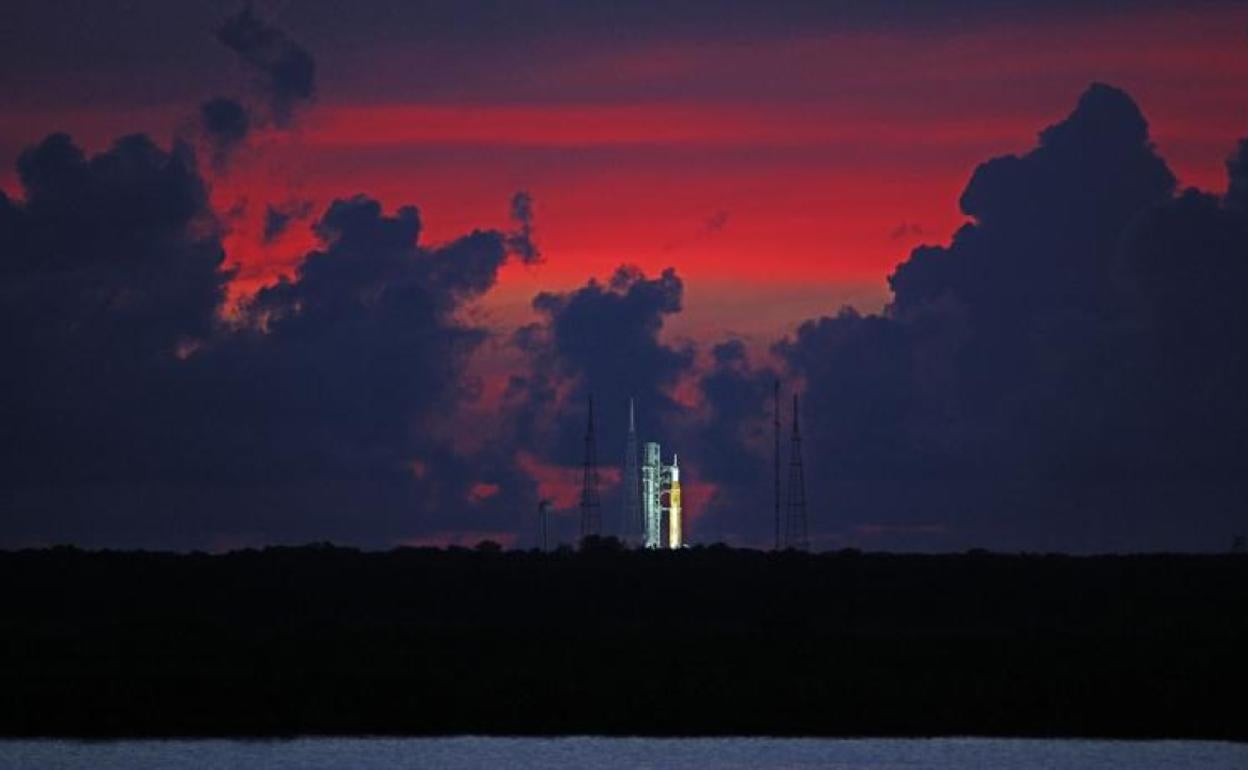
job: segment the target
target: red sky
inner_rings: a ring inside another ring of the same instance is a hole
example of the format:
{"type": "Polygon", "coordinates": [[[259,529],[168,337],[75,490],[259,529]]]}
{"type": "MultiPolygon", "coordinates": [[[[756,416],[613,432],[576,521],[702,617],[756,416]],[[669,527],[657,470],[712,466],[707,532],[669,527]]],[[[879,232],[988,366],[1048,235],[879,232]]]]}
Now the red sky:
{"type": "MultiPolygon", "coordinates": [[[[599,0],[372,0],[350,5],[331,0],[129,0],[125,3],[7,0],[0,22],[0,188],[19,196],[15,164],[20,152],[54,131],[68,132],[90,153],[126,134],[145,131],[163,145],[182,140],[199,146],[239,297],[297,269],[302,256],[318,246],[311,225],[333,199],[364,193],[389,209],[418,205],[427,242],[445,242],[477,228],[512,228],[508,206],[517,190],[532,194],[542,264],[505,266],[497,285],[465,313],[497,332],[477,350],[458,386],[473,394],[447,424],[426,429],[457,454],[469,457],[497,439],[498,404],[511,375],[535,364],[509,335],[532,318],[531,301],[539,292],[569,290],[633,263],[652,276],[671,265],[684,280],[683,313],[665,317],[664,343],[692,341],[705,362],[714,342],[739,336],[755,358],[800,323],[848,305],[874,312],[888,302],[887,275],[920,243],[947,243],[963,221],[958,197],[980,162],[1033,148],[1039,131],[1065,118],[1092,81],[1118,86],[1138,101],[1162,155],[1183,184],[1221,192],[1225,160],[1248,131],[1248,5],[1230,0],[945,0],[939,4],[896,0],[687,0],[676,3],[599,0]],[[273,64],[253,47],[222,44],[222,23],[245,9],[265,19],[261,27],[316,66],[298,96],[280,95],[273,64]],[[238,99],[258,126],[226,165],[213,165],[199,117],[200,106],[210,98],[238,99]],[[274,242],[262,240],[265,210],[272,205],[310,213],[274,242]]],[[[578,487],[571,454],[526,438],[514,464],[563,510],[572,509],[578,487]]],[[[716,491],[690,452],[685,500],[694,521],[716,491]]],[[[468,484],[468,513],[507,492],[505,472],[468,484]]],[[[665,394],[690,407],[704,396],[687,373],[665,394]]],[[[863,538],[891,532],[866,520],[846,521],[863,538]]],[[[508,535],[472,524],[464,537],[504,540],[508,535]]],[[[555,383],[558,409],[570,403],[574,380],[555,383]]],[[[438,463],[431,455],[411,457],[413,476],[438,463]]],[[[673,436],[693,444],[690,426],[676,426],[673,436]]]]}
{"type": "MultiPolygon", "coordinates": [[[[213,184],[222,211],[246,198],[247,207],[228,243],[230,259],[244,266],[240,286],[252,287],[291,267],[311,241],[304,227],[272,247],[258,244],[259,218],[266,204],[309,199],[317,210],[335,196],[366,192],[391,207],[410,202],[420,206],[429,240],[445,240],[474,227],[505,225],[510,194],[524,188],[537,200],[537,236],[547,261],[537,268],[510,267],[484,306],[502,329],[522,320],[536,291],[572,287],[628,261],[652,272],[673,264],[687,281],[686,309],[670,333],[708,339],[734,333],[767,340],[802,318],[833,311],[846,302],[874,310],[886,299],[884,276],[918,242],[944,242],[961,221],[956,198],[976,164],[996,154],[1029,149],[1038,130],[1064,116],[1090,80],[1122,86],[1140,102],[1163,154],[1184,183],[1220,190],[1223,160],[1248,126],[1248,11],[1202,8],[1200,14],[1171,9],[1117,16],[1046,17],[1031,23],[1010,20],[934,30],[918,25],[863,32],[688,40],[646,38],[599,47],[558,40],[535,47],[522,66],[454,61],[442,69],[463,78],[462,89],[442,77],[422,95],[420,81],[448,51],[384,38],[367,47],[320,46],[309,28],[303,42],[316,54],[322,83],[317,102],[304,110],[290,130],[264,134],[213,184]]],[[[7,112],[0,126],[0,158],[10,170],[17,150],[52,129],[68,130],[91,150],[122,133],[144,129],[163,139],[188,131],[196,104],[218,83],[205,82],[204,92],[122,106],[103,99],[81,107],[68,84],[64,104],[46,95],[7,112]]],[[[301,38],[296,10],[279,20],[301,38]]],[[[0,181],[14,191],[11,170],[0,181]]]]}

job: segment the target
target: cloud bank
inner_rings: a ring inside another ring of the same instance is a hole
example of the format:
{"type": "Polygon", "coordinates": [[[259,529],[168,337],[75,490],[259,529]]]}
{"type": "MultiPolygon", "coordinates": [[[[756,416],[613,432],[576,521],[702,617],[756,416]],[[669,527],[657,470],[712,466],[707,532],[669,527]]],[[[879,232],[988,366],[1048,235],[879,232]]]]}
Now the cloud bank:
{"type": "MultiPolygon", "coordinates": [[[[297,217],[311,219],[317,243],[291,276],[264,288],[227,316],[222,228],[191,148],[132,135],[89,157],[64,135],[52,135],[20,156],[21,196],[0,196],[0,348],[4,435],[0,482],[4,542],[206,547],[329,539],[377,546],[483,533],[525,542],[545,474],[571,482],[580,463],[587,396],[596,397],[607,528],[617,527],[611,473],[621,458],[626,399],[637,398],[643,435],[680,451],[699,504],[694,539],[764,545],[771,541],[770,394],[776,377],[803,391],[810,513],[816,545],[940,549],[979,546],[1041,550],[1221,549],[1245,524],[1248,344],[1248,141],[1234,148],[1225,195],[1177,188],[1137,105],[1119,89],[1095,83],[1026,153],[992,159],[976,168],[959,201],[969,221],[946,244],[918,246],[891,274],[892,303],[879,315],[849,309],[800,323],[793,334],[766,347],[731,339],[701,346],[672,338],[664,326],[685,304],[685,283],[674,268],[651,276],[629,266],[572,290],[540,293],[532,302],[538,320],[500,339],[467,312],[492,289],[504,264],[537,262],[533,200],[522,192],[511,198],[511,230],[477,230],[445,243],[424,244],[418,208],[386,209],[368,194],[339,198],[320,211],[272,206],[273,239],[297,217]],[[508,346],[519,362],[497,404],[483,402],[469,363],[491,343],[508,346]],[[488,426],[468,419],[469,409],[489,413],[488,426]]],[[[221,32],[278,86],[304,69],[289,42],[244,11],[221,32]]],[[[240,126],[222,105],[221,135],[246,136],[240,126]]],[[[290,99],[313,93],[309,85],[282,90],[290,99]]]]}
{"type": "Polygon", "coordinates": [[[457,453],[453,440],[457,407],[473,395],[464,387],[464,364],[489,333],[461,318],[461,310],[489,290],[506,260],[531,258],[532,248],[512,233],[481,229],[445,244],[422,247],[420,214],[410,205],[387,214],[378,202],[362,195],[332,202],[314,225],[321,247],[305,255],[295,276],[263,289],[229,320],[220,315],[227,281],[219,229],[188,147],[164,151],[142,136],[127,137],[90,159],[61,134],[24,153],[20,163],[24,200],[0,199],[0,266],[5,279],[0,301],[6,434],[0,491],[6,512],[4,537],[8,543],[71,540],[90,543],[201,546],[215,543],[320,539],[389,543],[425,530],[471,527],[471,517],[415,524],[423,515],[491,504],[470,492],[484,482],[523,499],[525,480],[507,468],[491,471],[491,457],[457,453]]]}
{"type": "Polygon", "coordinates": [[[1175,180],[1149,140],[1146,122],[1129,95],[1098,83],[1086,91],[1069,117],[1043,131],[1034,151],[990,160],[977,168],[960,199],[969,221],[947,246],[917,247],[889,278],[894,300],[881,317],[850,312],[806,322],[775,348],[792,373],[805,381],[812,450],[819,466],[812,498],[820,502],[826,536],[853,540],[855,526],[928,528],[914,543],[926,547],[962,547],[982,543],[1005,547],[1093,549],[1223,547],[1242,520],[1241,510],[1244,420],[1242,346],[1248,339],[1245,315],[1226,295],[1242,284],[1248,245],[1234,178],[1226,200],[1191,190],[1175,198],[1175,180]]]}

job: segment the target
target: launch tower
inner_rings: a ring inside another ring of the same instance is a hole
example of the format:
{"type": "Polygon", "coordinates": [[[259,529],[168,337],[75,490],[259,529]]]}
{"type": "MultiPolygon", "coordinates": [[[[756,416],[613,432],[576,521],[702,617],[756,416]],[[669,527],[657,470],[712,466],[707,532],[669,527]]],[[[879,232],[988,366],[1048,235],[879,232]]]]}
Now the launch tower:
{"type": "Polygon", "coordinates": [[[660,444],[648,441],[644,446],[644,455],[641,471],[642,504],[645,516],[645,533],[644,544],[646,548],[653,549],[661,548],[663,539],[662,524],[662,507],[661,502],[662,490],[660,444]]]}

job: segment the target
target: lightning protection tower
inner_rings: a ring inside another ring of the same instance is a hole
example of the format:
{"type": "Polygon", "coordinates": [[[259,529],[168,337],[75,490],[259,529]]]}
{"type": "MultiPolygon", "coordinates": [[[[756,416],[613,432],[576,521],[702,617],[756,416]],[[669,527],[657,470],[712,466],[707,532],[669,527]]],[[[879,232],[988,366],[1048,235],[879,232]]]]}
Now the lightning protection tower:
{"type": "Polygon", "coordinates": [[[538,504],[538,546],[543,553],[549,551],[549,510],[551,502],[547,499],[541,499],[538,504]]]}
{"type": "Polygon", "coordinates": [[[639,462],[639,447],[635,419],[634,399],[629,398],[629,408],[628,429],[622,481],[623,491],[619,534],[625,542],[641,540],[645,537],[646,526],[641,497],[641,480],[639,462]]]}
{"type": "Polygon", "coordinates": [[[786,527],[786,546],[803,551],[809,549],[809,541],[805,491],[801,449],[801,440],[799,426],[799,398],[795,392],[793,399],[793,422],[786,527]]]}
{"type": "Polygon", "coordinates": [[[774,447],[774,546],[777,551],[781,548],[781,483],[780,479],[781,467],[781,429],[780,406],[780,383],[777,379],[774,384],[774,404],[773,411],[774,447]]]}
{"type": "Polygon", "coordinates": [[[599,475],[597,463],[596,444],[594,425],[593,399],[592,394],[588,398],[588,419],[585,440],[585,451],[583,469],[583,482],[580,502],[581,516],[581,538],[601,535],[601,515],[599,493],[599,475]]]}

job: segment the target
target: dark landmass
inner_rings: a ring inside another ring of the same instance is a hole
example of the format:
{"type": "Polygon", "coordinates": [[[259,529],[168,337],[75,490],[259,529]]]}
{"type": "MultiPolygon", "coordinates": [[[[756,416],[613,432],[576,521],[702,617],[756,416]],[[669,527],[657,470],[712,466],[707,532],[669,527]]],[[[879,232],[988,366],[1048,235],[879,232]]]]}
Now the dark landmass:
{"type": "Polygon", "coordinates": [[[1248,556],[1167,556],[1099,557],[991,555],[777,554],[712,547],[673,553],[620,552],[601,542],[586,552],[538,553],[425,549],[370,553],[331,547],[279,548],[219,555],[81,551],[65,548],[0,554],[5,607],[0,624],[0,733],[13,736],[377,734],[924,735],[948,734],[1248,738],[1248,556]]]}

